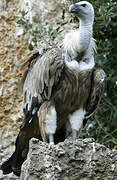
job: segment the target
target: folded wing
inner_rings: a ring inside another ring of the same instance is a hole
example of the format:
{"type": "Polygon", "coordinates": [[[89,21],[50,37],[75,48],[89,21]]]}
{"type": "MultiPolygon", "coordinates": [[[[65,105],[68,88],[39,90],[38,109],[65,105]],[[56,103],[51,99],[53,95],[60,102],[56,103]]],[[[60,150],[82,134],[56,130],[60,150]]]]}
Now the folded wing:
{"type": "Polygon", "coordinates": [[[94,70],[92,78],[91,90],[89,96],[88,100],[87,101],[86,109],[87,113],[85,117],[85,119],[87,119],[93,115],[97,108],[99,104],[103,94],[104,94],[106,86],[106,76],[105,72],[101,69],[97,69],[95,70],[94,70]]]}
{"type": "Polygon", "coordinates": [[[52,91],[55,86],[59,83],[59,80],[61,76],[62,71],[64,67],[64,62],[62,58],[62,54],[60,50],[58,48],[54,48],[49,50],[43,55],[44,56],[38,58],[36,62],[33,66],[28,72],[26,78],[24,82],[23,91],[23,95],[24,99],[23,103],[24,111],[31,111],[33,114],[36,110],[36,106],[40,107],[40,106],[44,101],[49,100],[52,96],[52,91]]]}

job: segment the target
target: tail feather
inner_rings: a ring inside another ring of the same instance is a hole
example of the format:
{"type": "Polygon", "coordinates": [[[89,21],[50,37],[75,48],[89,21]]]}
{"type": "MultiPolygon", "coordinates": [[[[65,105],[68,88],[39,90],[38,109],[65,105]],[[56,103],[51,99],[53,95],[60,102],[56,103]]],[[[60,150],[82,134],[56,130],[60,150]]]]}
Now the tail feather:
{"type": "Polygon", "coordinates": [[[33,137],[37,137],[38,135],[38,119],[36,114],[34,115],[33,116],[32,120],[29,124],[30,117],[29,114],[26,114],[26,116],[24,120],[20,129],[20,131],[16,139],[15,146],[15,151],[9,159],[2,164],[0,168],[3,172],[3,174],[8,174],[12,172],[17,176],[20,176],[21,171],[21,167],[24,161],[26,160],[29,148],[29,140],[33,137]]]}
{"type": "Polygon", "coordinates": [[[16,151],[15,151],[11,157],[1,165],[0,169],[3,171],[3,174],[8,174],[13,172],[16,176],[20,176],[21,171],[21,167],[25,159],[23,158],[19,155],[18,155],[16,151]]]}
{"type": "Polygon", "coordinates": [[[2,164],[0,168],[3,172],[3,174],[8,174],[12,172],[12,159],[11,158],[13,157],[10,158],[2,164]]]}
{"type": "Polygon", "coordinates": [[[17,167],[12,167],[12,171],[15,175],[20,177],[21,171],[21,166],[17,167]]]}

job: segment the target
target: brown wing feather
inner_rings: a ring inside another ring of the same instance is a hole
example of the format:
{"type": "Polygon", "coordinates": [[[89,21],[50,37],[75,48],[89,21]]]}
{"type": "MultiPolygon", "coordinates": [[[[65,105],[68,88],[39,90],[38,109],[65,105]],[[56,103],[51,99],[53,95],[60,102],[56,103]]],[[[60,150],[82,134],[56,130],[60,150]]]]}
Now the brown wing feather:
{"type": "Polygon", "coordinates": [[[22,63],[20,67],[20,69],[22,73],[22,77],[19,83],[19,90],[22,94],[23,88],[23,86],[27,75],[29,70],[33,67],[37,60],[38,59],[47,51],[47,49],[45,50],[46,49],[41,49],[41,50],[40,54],[38,50],[35,50],[32,55],[32,52],[27,59],[27,60],[22,63]]]}
{"type": "Polygon", "coordinates": [[[35,63],[37,58],[39,57],[39,51],[37,51],[35,52],[29,56],[29,57],[26,61],[22,63],[20,69],[22,73],[22,76],[20,80],[18,88],[20,93],[21,91],[21,94],[23,90],[23,86],[27,75],[29,69],[31,65],[35,63]]]}
{"type": "Polygon", "coordinates": [[[38,103],[41,104],[46,100],[49,100],[51,96],[53,87],[57,84],[61,75],[64,65],[64,61],[63,61],[61,52],[58,48],[54,48],[49,50],[43,55],[44,56],[38,58],[36,62],[33,66],[32,69],[29,70],[24,83],[23,90],[24,100],[24,104],[25,106],[28,105],[28,111],[31,107],[31,104],[33,96],[38,98],[38,103]]]}
{"type": "Polygon", "coordinates": [[[32,61],[38,57],[39,55],[39,50],[38,52],[37,50],[32,53],[34,54],[29,55],[28,59],[24,62],[22,63],[20,68],[21,70],[22,71],[23,71],[29,67],[32,61]]]}
{"type": "Polygon", "coordinates": [[[98,106],[102,96],[104,93],[106,86],[106,76],[105,72],[101,69],[97,69],[95,70],[94,71],[92,77],[92,82],[91,91],[89,97],[87,101],[86,109],[87,113],[85,117],[87,119],[92,116],[95,111],[96,110],[98,106]]]}

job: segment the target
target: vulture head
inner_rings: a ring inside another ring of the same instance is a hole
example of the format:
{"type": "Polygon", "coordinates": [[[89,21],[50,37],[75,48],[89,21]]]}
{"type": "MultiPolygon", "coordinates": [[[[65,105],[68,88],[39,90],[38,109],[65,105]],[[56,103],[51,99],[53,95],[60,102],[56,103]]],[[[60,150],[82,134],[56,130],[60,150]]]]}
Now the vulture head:
{"type": "Polygon", "coordinates": [[[92,22],[93,25],[94,17],[94,9],[92,5],[93,4],[88,3],[90,2],[85,1],[81,1],[81,2],[76,3],[70,6],[69,11],[71,13],[75,14],[79,19],[84,21],[87,22],[89,21],[90,24],[92,22]]]}

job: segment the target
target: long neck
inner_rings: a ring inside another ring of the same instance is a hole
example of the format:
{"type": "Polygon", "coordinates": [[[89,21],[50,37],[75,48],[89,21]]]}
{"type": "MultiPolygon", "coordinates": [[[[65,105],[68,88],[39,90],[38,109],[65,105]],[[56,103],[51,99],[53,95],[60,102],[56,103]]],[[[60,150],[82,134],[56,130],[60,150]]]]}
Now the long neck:
{"type": "Polygon", "coordinates": [[[80,20],[79,25],[79,44],[80,46],[79,51],[81,52],[86,50],[87,49],[88,49],[91,39],[93,31],[93,23],[89,23],[82,20],[80,20]]]}

